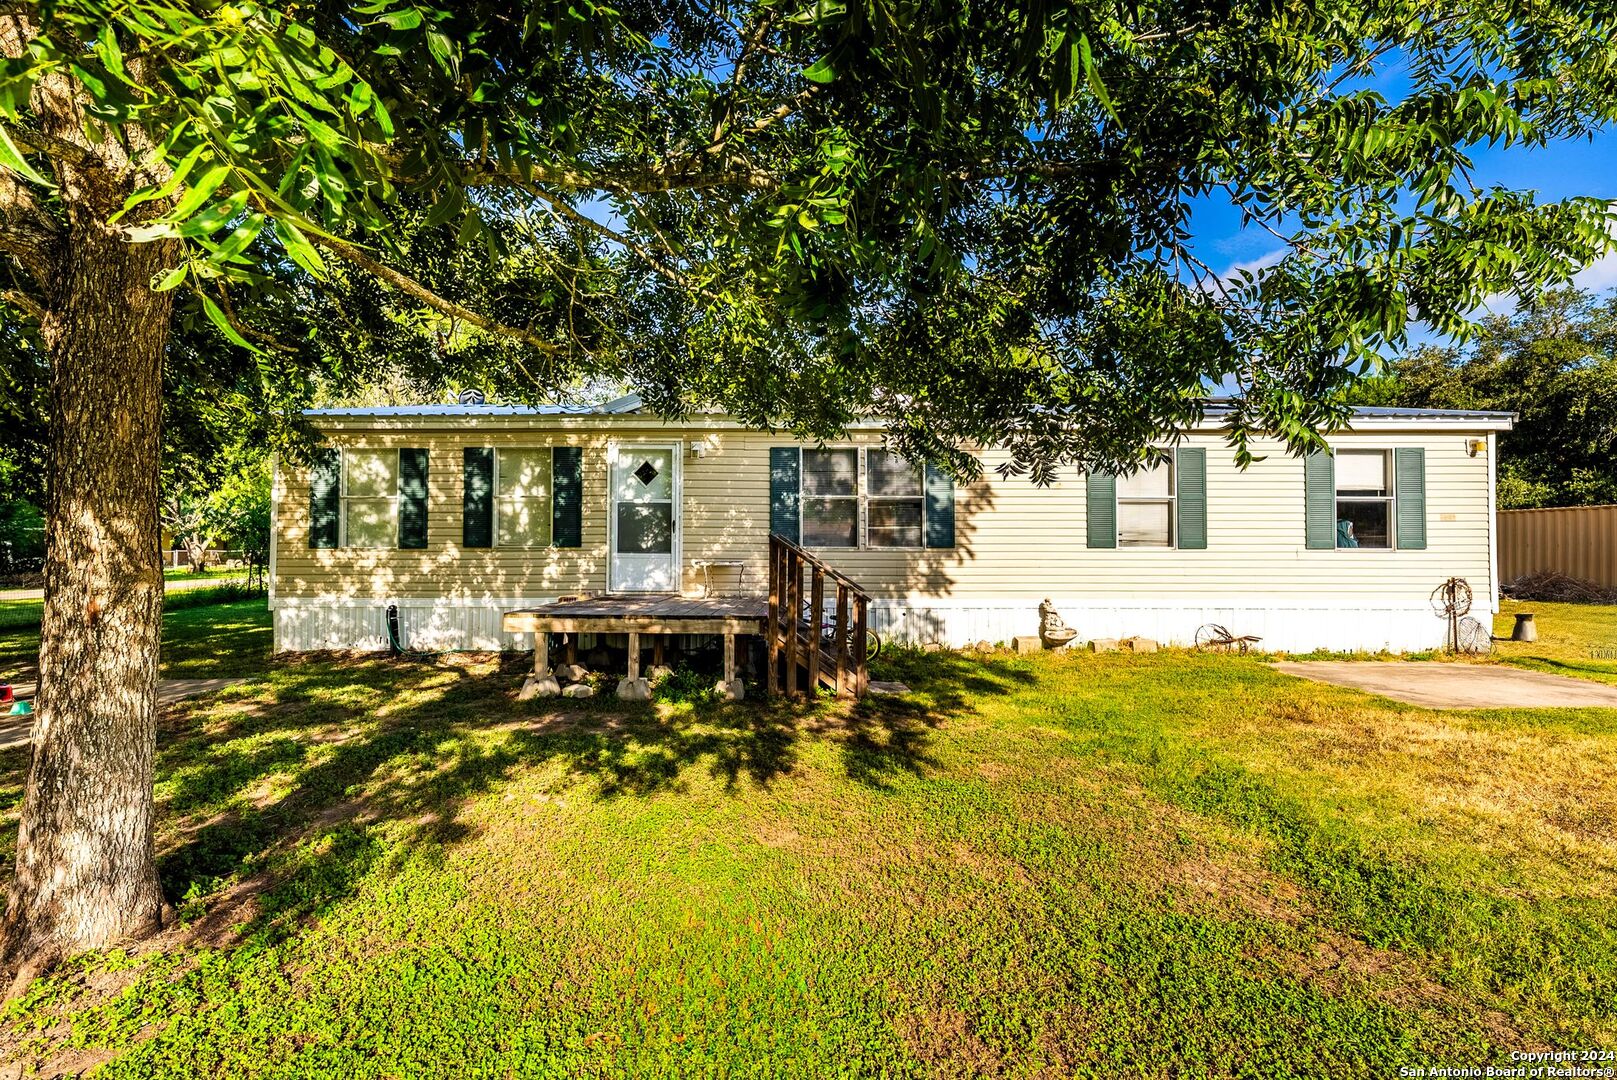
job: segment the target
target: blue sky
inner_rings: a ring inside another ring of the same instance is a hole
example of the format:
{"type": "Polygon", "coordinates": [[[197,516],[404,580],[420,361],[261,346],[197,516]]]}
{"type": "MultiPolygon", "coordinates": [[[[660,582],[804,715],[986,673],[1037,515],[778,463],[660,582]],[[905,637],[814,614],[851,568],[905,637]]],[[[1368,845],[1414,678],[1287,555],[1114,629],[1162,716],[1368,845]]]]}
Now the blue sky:
{"type": "MultiPolygon", "coordinates": [[[[1481,189],[1496,185],[1535,192],[1542,202],[1582,195],[1617,201],[1617,131],[1609,131],[1588,140],[1568,140],[1537,148],[1520,145],[1506,148],[1481,146],[1471,148],[1473,182],[1481,189]]],[[[1240,269],[1260,269],[1277,261],[1283,253],[1281,242],[1262,227],[1242,228],[1239,211],[1225,199],[1209,197],[1196,206],[1191,223],[1196,256],[1221,275],[1240,269]]],[[[1373,90],[1396,103],[1412,90],[1406,58],[1396,54],[1375,74],[1343,87],[1343,91],[1373,90]]],[[[1575,283],[1596,292],[1617,287],[1617,256],[1616,252],[1583,269],[1575,283]]],[[[1507,313],[1514,308],[1515,298],[1499,297],[1486,305],[1490,312],[1507,313]]],[[[1434,340],[1430,332],[1410,335],[1417,342],[1434,340]]]]}
{"type": "MultiPolygon", "coordinates": [[[[1471,154],[1476,166],[1472,176],[1479,187],[1498,185],[1535,191],[1543,202],[1581,195],[1617,200],[1617,132],[1608,132],[1590,141],[1564,142],[1543,147],[1480,148],[1471,154]]],[[[1255,269],[1272,263],[1281,254],[1281,244],[1261,227],[1242,228],[1239,211],[1225,199],[1208,197],[1197,206],[1192,219],[1195,252],[1213,269],[1222,272],[1245,268],[1255,269]]],[[[1617,286],[1617,257],[1609,256],[1581,273],[1579,283],[1596,290],[1617,286]]]]}

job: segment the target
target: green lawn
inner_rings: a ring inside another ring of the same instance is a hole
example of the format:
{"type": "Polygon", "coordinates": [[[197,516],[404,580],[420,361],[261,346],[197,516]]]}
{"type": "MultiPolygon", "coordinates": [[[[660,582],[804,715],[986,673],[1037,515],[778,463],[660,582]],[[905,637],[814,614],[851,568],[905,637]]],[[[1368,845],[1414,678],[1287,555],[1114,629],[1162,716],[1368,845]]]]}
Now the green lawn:
{"type": "MultiPolygon", "coordinates": [[[[171,594],[165,597],[164,640],[161,675],[166,678],[192,678],[242,676],[264,672],[272,642],[266,602],[262,597],[246,598],[240,587],[225,585],[171,594]]],[[[40,601],[0,602],[0,679],[16,679],[23,675],[31,682],[38,655],[40,601]]]]}
{"type": "Polygon", "coordinates": [[[1518,602],[1505,600],[1495,623],[1495,635],[1506,638],[1511,632],[1516,612],[1533,612],[1540,640],[1533,643],[1499,642],[1496,647],[1497,657],[1512,665],[1559,674],[1617,683],[1617,607],[1588,604],[1518,602]]]}
{"type": "Polygon", "coordinates": [[[246,578],[246,569],[241,567],[233,567],[211,566],[199,573],[186,566],[179,567],[164,567],[165,578],[171,581],[178,580],[212,579],[221,578],[246,578]]]}
{"type": "MultiPolygon", "coordinates": [[[[918,693],[846,710],[513,700],[522,665],[459,657],[432,663],[316,659],[273,666],[263,677],[166,713],[159,752],[160,870],[187,923],[152,948],[87,957],[36,987],[6,1014],[6,1060],[112,1077],[706,1076],[1396,1075],[1399,1065],[1502,1063],[1512,1050],[1617,1046],[1617,711],[1434,713],[1280,675],[1255,658],[1180,653],[973,657],[895,652],[882,674],[907,680],[918,693]]],[[[263,612],[219,607],[230,642],[214,648],[187,612],[169,616],[171,670],[263,639],[263,612]]],[[[1588,632],[1617,638],[1617,617],[1607,608],[1588,632]]]]}

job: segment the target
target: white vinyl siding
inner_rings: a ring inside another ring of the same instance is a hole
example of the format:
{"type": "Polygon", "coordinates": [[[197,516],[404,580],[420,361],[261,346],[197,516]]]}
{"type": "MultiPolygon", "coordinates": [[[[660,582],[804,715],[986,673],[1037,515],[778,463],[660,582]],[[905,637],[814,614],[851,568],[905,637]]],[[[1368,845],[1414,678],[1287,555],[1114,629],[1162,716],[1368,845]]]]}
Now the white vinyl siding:
{"type": "MultiPolygon", "coordinates": [[[[1466,452],[1471,430],[1437,429],[1335,433],[1329,442],[1337,451],[1420,445],[1425,451],[1427,548],[1390,559],[1345,557],[1336,551],[1305,549],[1303,464],[1272,439],[1253,442],[1258,461],[1243,472],[1217,431],[1195,431],[1182,445],[1205,447],[1208,532],[1218,539],[1208,550],[1178,551],[1169,559],[1153,548],[1086,549],[1085,477],[1070,468],[1045,487],[997,471],[1010,457],[1000,449],[982,451],[980,479],[955,486],[956,547],[947,549],[846,548],[823,551],[825,558],[879,598],[927,597],[942,605],[1020,597],[1018,610],[1033,610],[1042,597],[1192,608],[1192,604],[1356,609],[1391,602],[1423,610],[1431,590],[1451,575],[1465,578],[1480,597],[1491,595],[1488,457],[1466,452]]],[[[476,424],[333,433],[339,446],[426,447],[436,460],[458,460],[465,444],[520,448],[553,439],[583,446],[582,543],[578,549],[460,549],[462,496],[459,482],[434,484],[429,491],[430,550],[423,551],[308,549],[308,467],[282,463],[283,496],[276,505],[276,599],[306,602],[334,596],[383,599],[455,597],[471,601],[546,597],[606,589],[607,443],[704,439],[704,454],[684,457],[680,524],[686,585],[699,584],[694,560],[741,562],[746,591],[762,591],[768,581],[769,447],[783,445],[781,435],[709,428],[697,420],[676,429],[618,419],[587,430],[563,429],[539,417],[531,428],[480,427],[476,424]]]]}

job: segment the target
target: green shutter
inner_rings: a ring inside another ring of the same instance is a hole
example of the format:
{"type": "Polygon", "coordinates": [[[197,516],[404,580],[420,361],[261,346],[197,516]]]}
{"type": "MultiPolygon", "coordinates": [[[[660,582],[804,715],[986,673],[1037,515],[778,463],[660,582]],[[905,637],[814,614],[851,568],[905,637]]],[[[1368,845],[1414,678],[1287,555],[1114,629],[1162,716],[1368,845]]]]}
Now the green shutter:
{"type": "Polygon", "coordinates": [[[955,505],[953,480],[947,473],[929,463],[925,469],[925,547],[930,548],[953,548],[955,541],[955,505]]]}
{"type": "Polygon", "coordinates": [[[1426,548],[1426,507],[1424,473],[1424,448],[1398,448],[1394,450],[1395,484],[1396,547],[1407,550],[1422,550],[1426,548]]]}
{"type": "Polygon", "coordinates": [[[1310,549],[1336,549],[1336,521],[1334,460],[1327,451],[1313,451],[1305,456],[1305,513],[1306,547],[1310,549]]]}
{"type": "Polygon", "coordinates": [[[428,481],[429,460],[428,451],[423,448],[400,448],[399,453],[399,548],[404,549],[425,549],[428,545],[428,481]]]}
{"type": "Polygon", "coordinates": [[[1087,500],[1086,517],[1087,547],[1092,548],[1113,548],[1117,547],[1116,478],[1110,473],[1090,472],[1086,478],[1086,492],[1087,500]]]}
{"type": "Polygon", "coordinates": [[[557,446],[552,448],[552,545],[556,547],[577,548],[582,546],[583,452],[582,447],[568,446],[557,446]]]}
{"type": "Polygon", "coordinates": [[[799,496],[801,453],[797,447],[772,447],[770,451],[770,532],[794,543],[800,542],[800,517],[799,496]]]}
{"type": "Polygon", "coordinates": [[[322,448],[315,451],[310,465],[310,523],[308,537],[309,547],[313,549],[336,548],[339,543],[341,452],[335,448],[322,448]]]}
{"type": "Polygon", "coordinates": [[[1204,448],[1181,448],[1176,452],[1177,518],[1177,548],[1200,550],[1207,548],[1207,533],[1206,452],[1204,448]]]}
{"type": "Polygon", "coordinates": [[[489,548],[493,546],[493,512],[495,453],[490,447],[465,447],[463,453],[463,548],[489,548]]]}

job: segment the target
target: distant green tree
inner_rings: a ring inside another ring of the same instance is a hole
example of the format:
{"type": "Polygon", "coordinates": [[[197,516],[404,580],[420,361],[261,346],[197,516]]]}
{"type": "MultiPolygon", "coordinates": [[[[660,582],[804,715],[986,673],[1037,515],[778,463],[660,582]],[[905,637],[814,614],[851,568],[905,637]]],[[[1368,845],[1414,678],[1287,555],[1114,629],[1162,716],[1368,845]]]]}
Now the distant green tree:
{"type": "Polygon", "coordinates": [[[1498,502],[1503,509],[1617,503],[1617,292],[1601,299],[1583,290],[1568,288],[1549,291],[1519,307],[1513,315],[1485,318],[1475,336],[1463,346],[1420,348],[1390,364],[1391,379],[1374,386],[1381,403],[1438,408],[1507,410],[1518,414],[1515,429],[1499,439],[1498,502]]]}
{"type": "Polygon", "coordinates": [[[0,502],[0,572],[10,573],[20,570],[37,570],[45,552],[44,528],[45,518],[37,506],[25,500],[14,499],[0,502]]]}
{"type": "Polygon", "coordinates": [[[252,565],[264,565],[269,549],[272,505],[271,492],[272,476],[271,457],[260,447],[242,445],[229,455],[224,476],[207,500],[207,523],[212,536],[227,548],[242,551],[252,565]]]}

